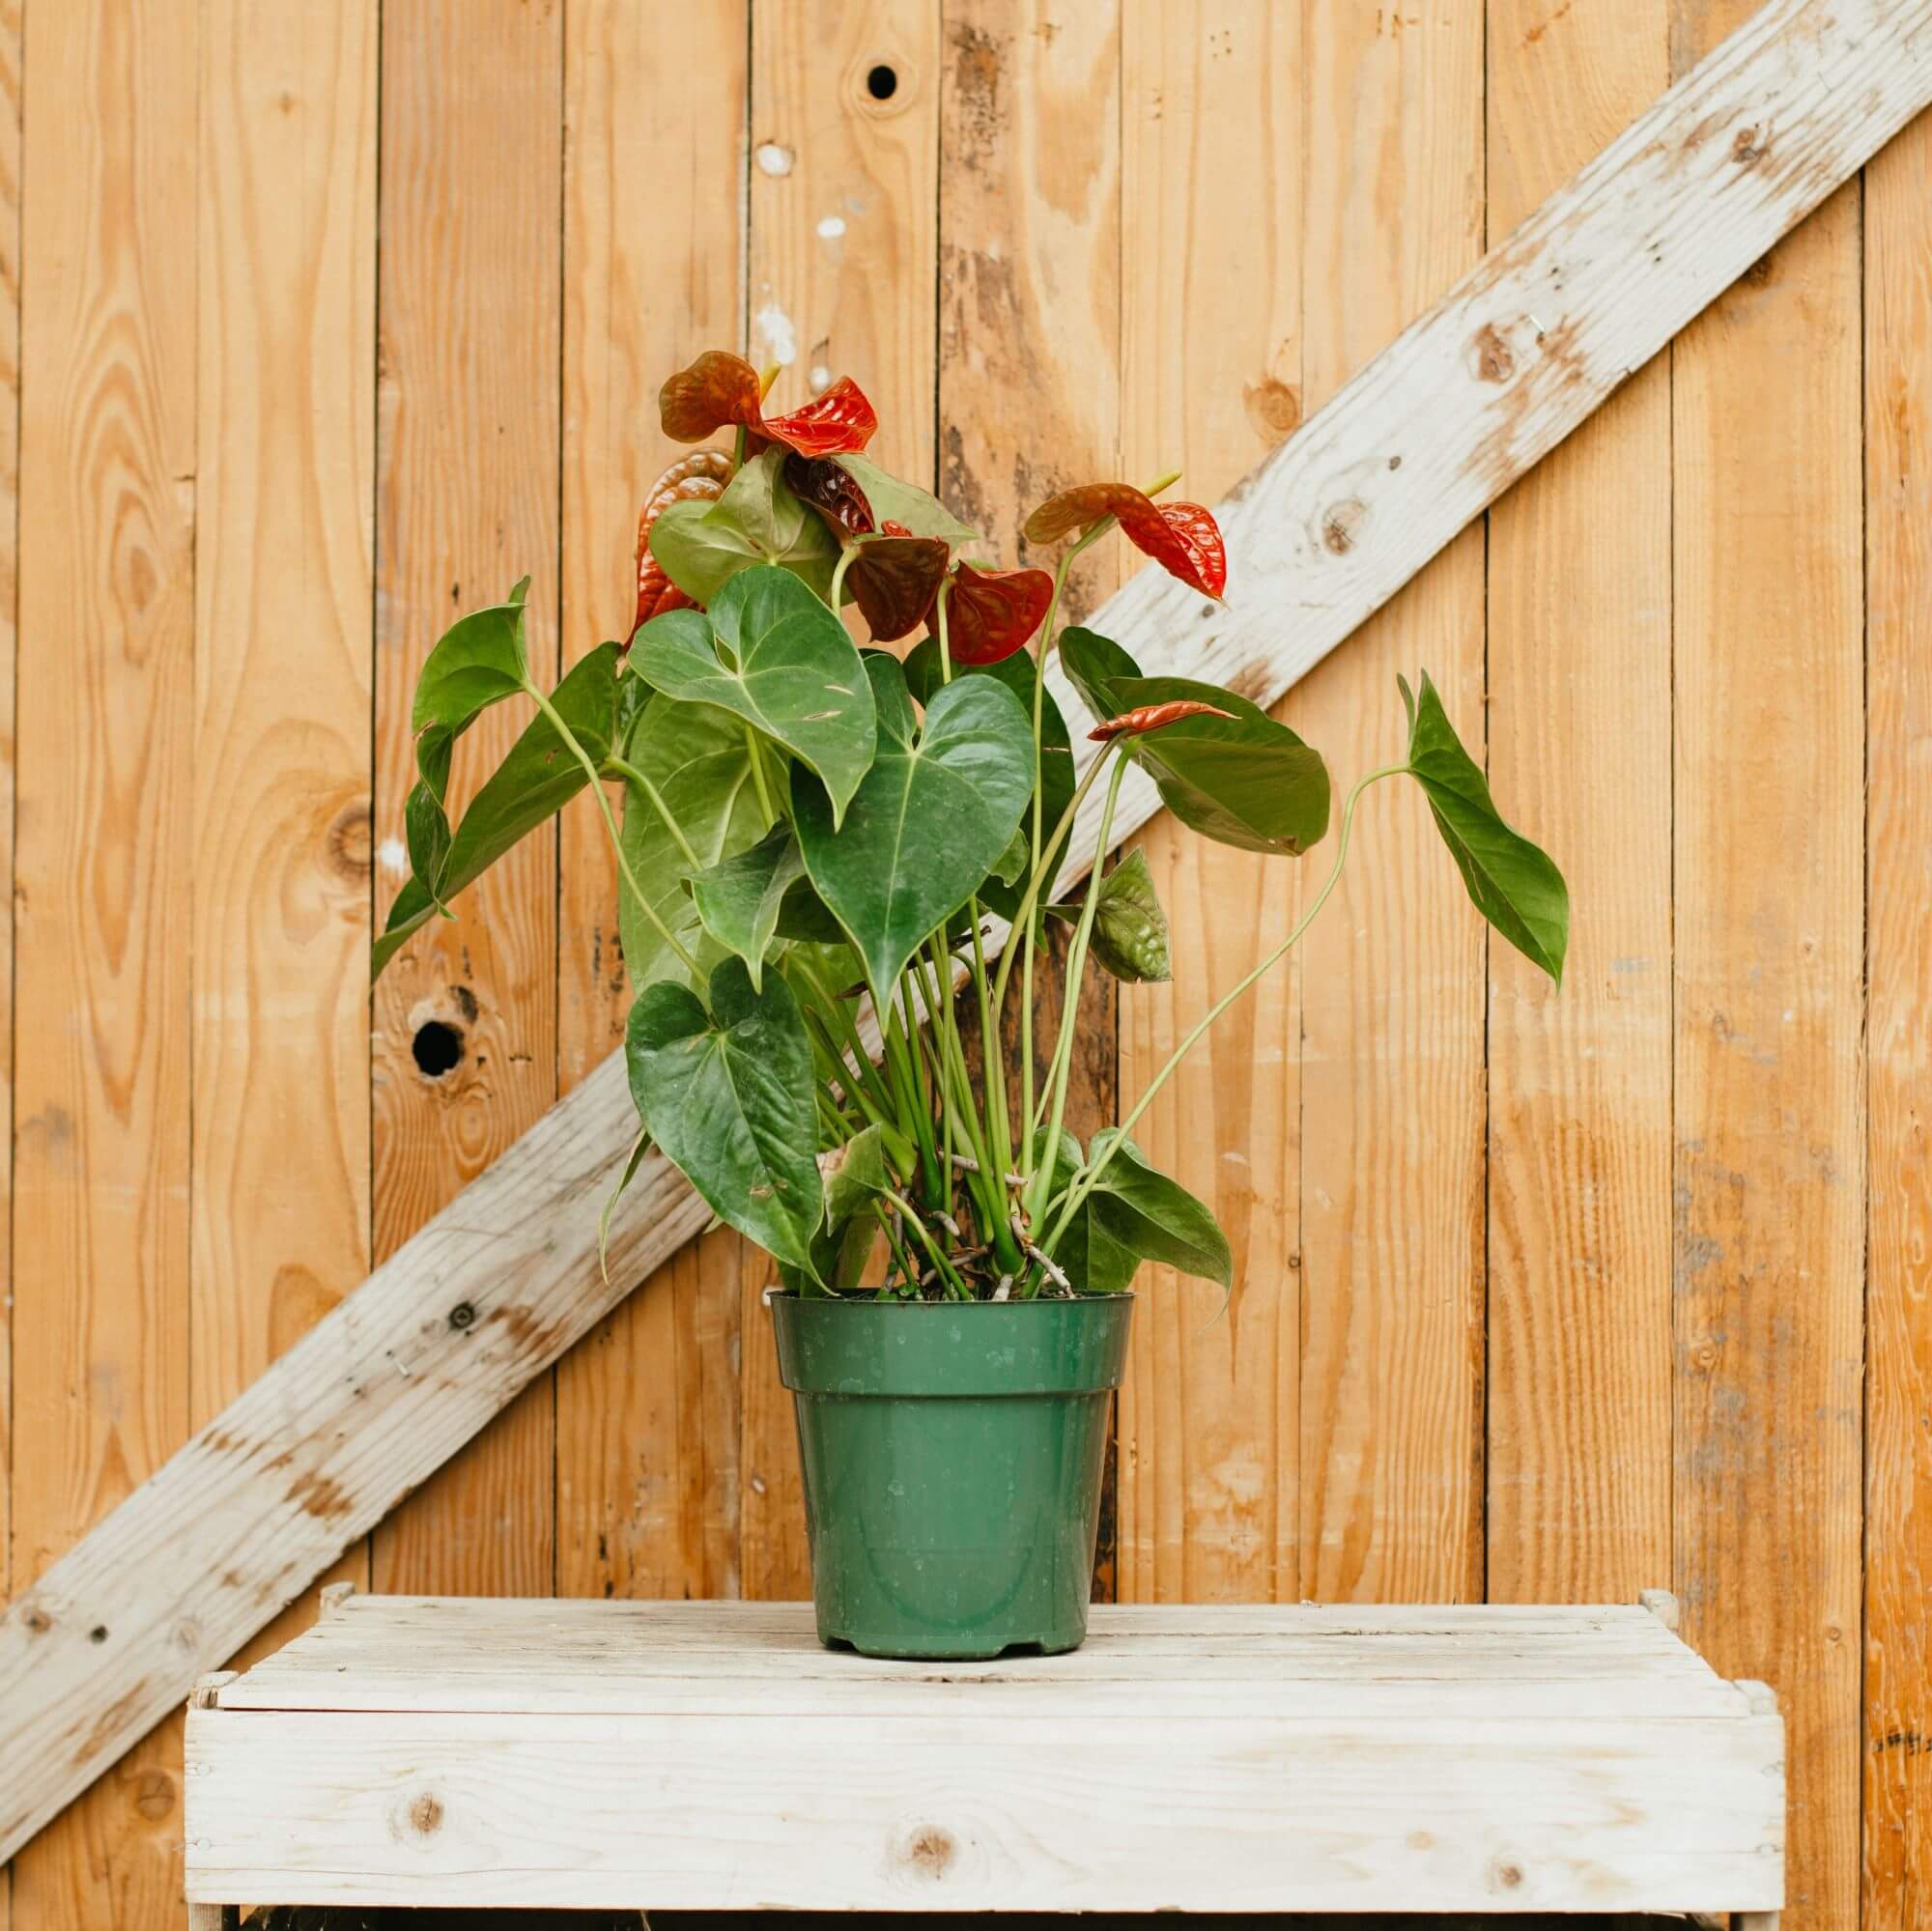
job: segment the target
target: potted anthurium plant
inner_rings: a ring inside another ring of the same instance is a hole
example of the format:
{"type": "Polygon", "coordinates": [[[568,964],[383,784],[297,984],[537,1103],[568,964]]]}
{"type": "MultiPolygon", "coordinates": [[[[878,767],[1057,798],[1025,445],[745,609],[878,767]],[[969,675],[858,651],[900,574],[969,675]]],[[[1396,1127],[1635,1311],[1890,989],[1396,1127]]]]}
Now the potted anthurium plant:
{"type": "Polygon", "coordinates": [[[1179,818],[1201,835],[1261,855],[1303,855],[1330,829],[1330,780],[1320,753],[1237,694],[1143,668],[1117,641],[1055,619],[1071,560],[1114,528],[1207,600],[1221,599],[1227,571],[1219,529],[1206,509],[1116,482],[1063,491],[1028,518],[1029,542],[1060,547],[1055,570],[993,568],[977,532],[865,457],[877,418],[849,378],[786,415],[764,413],[767,381],[736,355],[709,352],[664,385],[662,428],[674,442],[732,441],[676,461],[649,495],[639,530],[636,621],[544,692],[529,671],[522,590],[450,628],[424,662],[412,711],[419,776],[405,808],[412,874],[374,947],[376,971],[509,846],[587,789],[616,849],[623,951],[635,989],[625,1050],[641,1129],[629,1172],[654,1143],[725,1222],[770,1254],[782,1290],[772,1297],[781,1370],[797,1400],[820,1635],[877,1655],[973,1656],[1022,1643],[1065,1651],[1084,1636],[1108,1403],[1122,1372],[1134,1273],[1148,1260],[1230,1286],[1230,1249],[1208,1207],[1150,1163],[1132,1133],[1178,1063],[1227,1007],[1289,952],[1334,887],[1363,792],[1397,776],[1420,784],[1478,911],[1554,979],[1567,939],[1567,891],[1550,859],[1505,824],[1426,675],[1406,686],[1406,754],[1358,779],[1340,809],[1333,865],[1302,915],[1192,1030],[1118,1123],[1082,1144],[1065,1125],[1074,1029],[1035,1052],[1033,981],[1048,920],[1070,921],[1065,1013],[1090,967],[1134,982],[1168,977],[1167,929],[1143,858],[1101,864],[1070,901],[1056,884],[1078,807],[1097,791],[1102,852],[1124,773],[1139,765],[1179,818]],[[528,726],[452,826],[449,784],[454,745],[486,707],[509,699],[534,707],[528,726]],[[1085,759],[1042,672],[1053,651],[1087,712],[1085,759]],[[1002,1014],[1018,1001],[1017,1077],[1000,1054],[1002,1014]],[[839,612],[850,603],[870,636],[862,649],[839,612]]]}

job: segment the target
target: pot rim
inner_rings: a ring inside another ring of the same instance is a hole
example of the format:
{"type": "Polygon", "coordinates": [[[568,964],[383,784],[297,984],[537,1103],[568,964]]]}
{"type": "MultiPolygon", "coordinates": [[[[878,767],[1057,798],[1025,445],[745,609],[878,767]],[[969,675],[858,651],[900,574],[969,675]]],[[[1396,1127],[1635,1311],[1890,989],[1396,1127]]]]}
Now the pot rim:
{"type": "Polygon", "coordinates": [[[1003,1302],[977,1298],[966,1301],[881,1299],[870,1290],[853,1290],[842,1292],[807,1295],[791,1289],[774,1287],[766,1292],[767,1301],[784,1300],[800,1307],[872,1310],[895,1308],[906,1310],[919,1309],[956,1314],[968,1309],[1025,1310],[1100,1304],[1112,1305],[1135,1302],[1139,1296],[1131,1290],[1113,1293],[1077,1293],[1070,1295],[1039,1296],[1025,1300],[1009,1299],[1003,1302]]]}

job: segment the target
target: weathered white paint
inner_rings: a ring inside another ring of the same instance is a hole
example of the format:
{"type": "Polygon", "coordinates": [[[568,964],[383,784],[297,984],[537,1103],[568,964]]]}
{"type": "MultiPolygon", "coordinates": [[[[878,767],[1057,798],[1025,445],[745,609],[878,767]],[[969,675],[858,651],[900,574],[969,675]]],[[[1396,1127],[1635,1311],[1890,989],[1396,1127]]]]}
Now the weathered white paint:
{"type": "MultiPolygon", "coordinates": [[[[1270,702],[1358,624],[1932,98],[1932,0],[1773,0],[1316,414],[1222,509],[1233,561],[1231,605],[1218,611],[1150,569],[1132,580],[1094,620],[1154,669],[1212,677],[1270,702]]],[[[650,1157],[612,1222],[610,1288],[595,1261],[597,1213],[627,1154],[634,1123],[620,1065],[598,1070],[6,1611],[0,1630],[0,1859],[10,1855],[183,1696],[197,1674],[226,1658],[705,1222],[706,1213],[672,1169],[650,1157]]],[[[1122,838],[1153,809],[1147,787],[1126,789],[1114,833],[1122,838]]],[[[1096,824],[1092,812],[1079,825],[1069,870],[1092,864],[1096,824]]]]}
{"type": "Polygon", "coordinates": [[[1782,1900],[1782,1732],[1642,1609],[1096,1608],[1089,1646],[1067,1658],[951,1666],[869,1661],[819,1649],[809,1605],[497,1602],[361,1597],[189,1711],[185,1784],[186,1888],[194,1900],[471,1906],[987,1910],[1772,1910],[1782,1900]]]}

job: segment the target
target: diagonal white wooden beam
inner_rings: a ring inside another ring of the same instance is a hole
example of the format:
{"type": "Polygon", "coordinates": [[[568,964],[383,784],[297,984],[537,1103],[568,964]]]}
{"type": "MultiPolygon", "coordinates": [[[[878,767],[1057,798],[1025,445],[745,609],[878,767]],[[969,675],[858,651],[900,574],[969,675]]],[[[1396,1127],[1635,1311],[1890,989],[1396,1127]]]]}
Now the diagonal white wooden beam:
{"type": "MultiPolygon", "coordinates": [[[[1208,676],[1270,703],[1359,624],[1932,99],[1932,0],[1773,0],[1525,223],[1262,466],[1223,505],[1236,594],[1223,612],[1150,569],[1131,581],[1094,620],[1154,670],[1208,676]]],[[[634,1121],[621,1065],[602,1066],[6,1610],[0,1629],[0,1860],[11,1854],[447,1458],[707,1221],[706,1210],[665,1161],[647,1158],[611,1229],[611,1288],[596,1264],[596,1220],[628,1152],[634,1121]]],[[[1122,838],[1155,809],[1149,788],[1124,796],[1115,832],[1122,838]]],[[[1083,870],[1094,857],[1093,818],[1079,825],[1070,863],[1083,870]]]]}

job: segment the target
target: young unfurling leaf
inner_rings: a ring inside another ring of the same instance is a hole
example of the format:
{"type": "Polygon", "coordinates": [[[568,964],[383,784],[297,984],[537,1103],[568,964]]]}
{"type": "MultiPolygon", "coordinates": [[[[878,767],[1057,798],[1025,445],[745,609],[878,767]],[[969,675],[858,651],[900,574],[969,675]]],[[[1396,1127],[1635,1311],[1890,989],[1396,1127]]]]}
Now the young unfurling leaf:
{"type": "MultiPolygon", "coordinates": [[[[1169,926],[1157,895],[1144,848],[1136,847],[1113,869],[1089,889],[1099,893],[1090,942],[1093,956],[1111,976],[1124,982],[1166,982],[1172,979],[1169,926]]],[[[1081,907],[1075,903],[1050,906],[1050,913],[1070,923],[1077,921],[1081,907]]]]}

